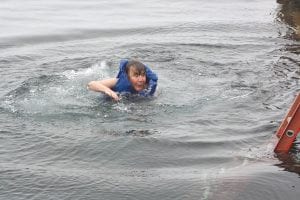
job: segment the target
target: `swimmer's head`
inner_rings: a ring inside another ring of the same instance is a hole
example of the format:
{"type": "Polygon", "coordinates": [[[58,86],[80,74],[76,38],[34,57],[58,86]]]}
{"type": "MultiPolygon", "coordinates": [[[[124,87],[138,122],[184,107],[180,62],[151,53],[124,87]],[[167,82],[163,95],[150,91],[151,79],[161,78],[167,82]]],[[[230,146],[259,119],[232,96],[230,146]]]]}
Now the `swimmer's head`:
{"type": "Polygon", "coordinates": [[[133,88],[138,92],[139,92],[145,89],[146,87],[146,69],[145,65],[138,61],[134,60],[129,60],[126,66],[126,73],[130,82],[131,82],[133,88]]]}

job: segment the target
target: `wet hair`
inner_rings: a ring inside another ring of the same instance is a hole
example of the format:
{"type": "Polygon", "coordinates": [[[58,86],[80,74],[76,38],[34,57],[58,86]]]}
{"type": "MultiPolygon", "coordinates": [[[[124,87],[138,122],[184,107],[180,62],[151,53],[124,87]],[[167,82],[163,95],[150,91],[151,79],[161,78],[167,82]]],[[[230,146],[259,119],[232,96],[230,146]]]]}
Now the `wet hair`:
{"type": "Polygon", "coordinates": [[[137,69],[137,71],[139,75],[147,73],[146,72],[146,68],[144,64],[136,60],[129,60],[126,66],[126,73],[128,76],[130,68],[134,68],[136,71],[137,69]]]}

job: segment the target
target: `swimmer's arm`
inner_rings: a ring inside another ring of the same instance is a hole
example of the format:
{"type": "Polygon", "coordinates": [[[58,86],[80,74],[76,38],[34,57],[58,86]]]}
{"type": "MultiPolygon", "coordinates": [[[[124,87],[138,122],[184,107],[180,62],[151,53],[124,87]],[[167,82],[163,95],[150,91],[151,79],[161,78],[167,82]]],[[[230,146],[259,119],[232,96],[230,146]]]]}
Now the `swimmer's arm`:
{"type": "Polygon", "coordinates": [[[118,102],[119,98],[116,92],[115,92],[110,88],[113,88],[116,84],[118,80],[117,78],[109,78],[111,79],[107,79],[98,81],[92,81],[88,83],[87,88],[90,90],[97,92],[101,92],[106,94],[118,102]]]}

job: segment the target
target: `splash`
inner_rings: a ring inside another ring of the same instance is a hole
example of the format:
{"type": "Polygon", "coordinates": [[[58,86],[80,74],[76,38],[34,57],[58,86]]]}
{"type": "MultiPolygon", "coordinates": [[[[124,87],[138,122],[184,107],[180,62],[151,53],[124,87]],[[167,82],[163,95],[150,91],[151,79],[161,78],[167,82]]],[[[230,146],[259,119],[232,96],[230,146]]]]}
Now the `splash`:
{"type": "Polygon", "coordinates": [[[17,88],[5,95],[1,107],[13,113],[25,114],[29,114],[33,115],[37,114],[41,115],[75,113],[79,114],[82,113],[89,113],[96,104],[98,100],[95,96],[87,91],[86,86],[89,80],[93,80],[93,77],[97,76],[102,78],[108,76],[111,70],[106,61],[102,61],[99,63],[95,63],[90,67],[85,69],[73,70],[68,70],[59,74],[47,75],[31,78],[25,81],[17,88]]]}

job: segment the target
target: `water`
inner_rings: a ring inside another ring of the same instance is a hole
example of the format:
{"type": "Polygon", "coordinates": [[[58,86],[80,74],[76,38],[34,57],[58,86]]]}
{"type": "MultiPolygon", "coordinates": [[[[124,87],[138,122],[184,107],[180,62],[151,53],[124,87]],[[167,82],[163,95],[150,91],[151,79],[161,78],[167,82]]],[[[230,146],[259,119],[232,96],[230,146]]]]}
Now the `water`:
{"type": "Polygon", "coordinates": [[[295,143],[290,155],[274,155],[273,150],[276,140],[274,134],[299,89],[299,44],[296,19],[298,8],[286,3],[282,5],[272,0],[250,1],[243,0],[211,1],[187,1],[153,0],[137,2],[132,0],[120,1],[94,1],[64,0],[47,2],[31,0],[27,1],[9,0],[0,4],[0,79],[0,199],[173,199],[244,199],[298,199],[300,193],[299,173],[299,143],[295,143]],[[159,76],[157,95],[151,99],[136,98],[122,99],[118,104],[99,94],[86,90],[88,81],[116,76],[121,58],[137,58],[152,68],[159,76]]]}

